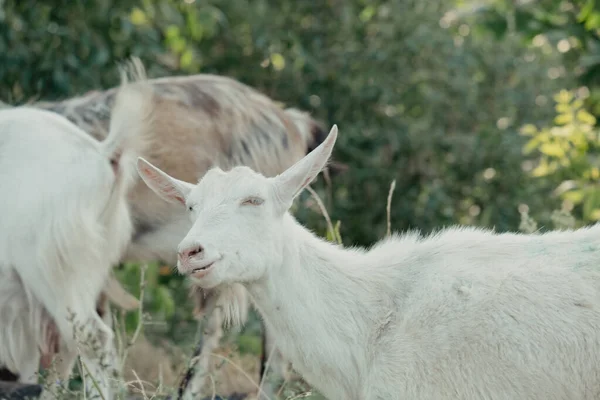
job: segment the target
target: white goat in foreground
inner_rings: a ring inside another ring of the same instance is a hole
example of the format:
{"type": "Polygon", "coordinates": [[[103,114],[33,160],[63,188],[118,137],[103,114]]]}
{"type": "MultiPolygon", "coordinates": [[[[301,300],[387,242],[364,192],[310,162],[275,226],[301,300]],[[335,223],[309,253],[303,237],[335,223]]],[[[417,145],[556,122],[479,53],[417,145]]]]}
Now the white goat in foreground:
{"type": "MultiPolygon", "coordinates": [[[[51,384],[68,378],[79,352],[84,365],[87,390],[98,395],[89,374],[98,384],[103,399],[110,399],[110,383],[103,356],[112,357],[113,332],[96,313],[96,305],[112,266],[118,262],[130,240],[133,230],[127,198],[127,192],[137,178],[135,162],[143,143],[140,137],[150,120],[151,93],[142,85],[127,84],[127,74],[122,70],[123,81],[113,108],[108,137],[102,142],[97,141],[65,118],[52,112],[23,107],[0,111],[0,186],[4,195],[0,200],[0,364],[17,374],[21,382],[36,383],[39,361],[58,352],[56,363],[48,378],[51,384]]],[[[143,79],[143,67],[132,65],[140,69],[132,71],[135,79],[143,79]]],[[[56,398],[50,391],[44,391],[42,398],[56,398]]]]}
{"type": "Polygon", "coordinates": [[[304,378],[330,400],[465,399],[589,400],[600,399],[600,225],[575,231],[540,234],[498,234],[477,228],[449,228],[424,239],[412,233],[383,240],[370,250],[342,248],[319,238],[298,223],[288,212],[294,198],[314,179],[329,159],[338,133],[335,125],[324,143],[277,177],[267,178],[246,167],[237,167],[228,172],[213,168],[195,185],[173,179],[141,158],[137,168],[146,183],[163,199],[186,206],[195,225],[179,245],[179,272],[192,276],[199,285],[206,288],[242,283],[278,340],[278,348],[304,378]]]}

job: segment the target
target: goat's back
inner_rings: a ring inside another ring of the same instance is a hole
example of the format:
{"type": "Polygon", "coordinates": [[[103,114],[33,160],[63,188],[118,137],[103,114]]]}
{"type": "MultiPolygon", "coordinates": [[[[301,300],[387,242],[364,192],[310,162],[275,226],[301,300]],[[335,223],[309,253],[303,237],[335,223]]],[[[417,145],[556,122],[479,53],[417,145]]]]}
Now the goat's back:
{"type": "Polygon", "coordinates": [[[392,297],[397,308],[377,330],[376,350],[370,373],[377,391],[364,398],[417,399],[443,398],[462,399],[600,399],[600,225],[572,232],[554,232],[542,235],[495,234],[474,229],[452,229],[424,241],[411,237],[403,243],[390,241],[376,248],[373,254],[383,260],[382,268],[389,273],[391,268],[399,271],[392,297]]]}
{"type": "Polygon", "coordinates": [[[47,258],[46,246],[51,246],[61,240],[76,240],[77,229],[86,224],[98,224],[104,204],[108,201],[114,178],[109,162],[100,151],[100,144],[63,117],[50,112],[33,109],[22,108],[0,111],[0,186],[7,195],[0,197],[0,209],[2,213],[2,225],[0,229],[0,250],[5,263],[20,263],[19,257],[28,249],[41,249],[42,253],[37,255],[27,251],[27,262],[38,256],[47,258]],[[84,213],[80,216],[73,217],[73,213],[84,213]],[[81,223],[70,222],[79,219],[81,223]]]}

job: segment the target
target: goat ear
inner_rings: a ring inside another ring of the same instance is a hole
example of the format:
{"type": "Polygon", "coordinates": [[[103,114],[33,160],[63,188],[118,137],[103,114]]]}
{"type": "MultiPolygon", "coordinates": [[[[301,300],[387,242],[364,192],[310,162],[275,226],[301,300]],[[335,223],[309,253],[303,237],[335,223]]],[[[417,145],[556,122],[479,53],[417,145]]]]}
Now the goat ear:
{"type": "Polygon", "coordinates": [[[142,157],[138,157],[137,166],[137,170],[142,179],[150,189],[151,189],[160,197],[165,200],[172,203],[179,203],[185,205],[186,199],[194,186],[192,184],[173,178],[153,165],[142,157]]]}
{"type": "Polygon", "coordinates": [[[331,155],[337,136],[338,129],[337,125],[333,125],[328,135],[323,142],[312,151],[281,174],[273,178],[276,197],[281,203],[283,210],[287,211],[291,206],[294,199],[307,185],[311,183],[326,165],[331,155]]]}

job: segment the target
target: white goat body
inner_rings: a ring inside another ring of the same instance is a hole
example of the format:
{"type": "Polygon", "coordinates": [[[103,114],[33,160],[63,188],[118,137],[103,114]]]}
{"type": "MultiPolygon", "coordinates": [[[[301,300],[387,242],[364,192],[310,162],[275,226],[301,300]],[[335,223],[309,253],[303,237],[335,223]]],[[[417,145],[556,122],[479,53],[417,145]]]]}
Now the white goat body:
{"type": "Polygon", "coordinates": [[[337,134],[336,126],[321,145],[277,177],[267,178],[246,167],[237,167],[228,172],[212,168],[196,186],[174,179],[141,158],[137,168],[147,185],[166,201],[185,206],[194,225],[179,246],[178,271],[190,275],[199,286],[210,289],[243,283],[275,338],[282,354],[309,383],[331,400],[464,399],[592,400],[600,398],[600,224],[578,230],[534,234],[496,233],[487,230],[467,227],[450,228],[424,238],[415,233],[391,236],[368,250],[357,248],[346,249],[317,237],[298,223],[288,211],[294,199],[316,176],[329,159],[337,134]]]}
{"type": "MultiPolygon", "coordinates": [[[[133,232],[127,196],[136,176],[134,162],[143,144],[140,136],[149,121],[149,93],[140,86],[128,85],[125,79],[117,97],[112,115],[109,134],[103,142],[98,142],[65,118],[52,112],[25,107],[0,110],[0,185],[4,194],[0,200],[1,219],[0,232],[0,364],[19,375],[22,381],[35,382],[41,353],[53,352],[48,347],[49,330],[56,329],[60,337],[60,378],[67,378],[79,349],[86,358],[94,356],[86,337],[74,339],[74,329],[79,329],[106,344],[112,340],[113,332],[96,314],[96,304],[101,291],[106,284],[111,267],[120,260],[133,232]]],[[[143,68],[136,72],[142,77],[143,68]]]]}
{"type": "Polygon", "coordinates": [[[369,251],[357,249],[345,250],[316,238],[288,216],[282,234],[289,245],[284,248],[285,265],[270,273],[265,280],[249,286],[249,291],[278,340],[278,346],[282,353],[306,379],[330,399],[599,399],[600,393],[600,225],[574,232],[553,232],[541,235],[499,234],[476,228],[451,228],[425,239],[411,233],[384,240],[369,251]]]}

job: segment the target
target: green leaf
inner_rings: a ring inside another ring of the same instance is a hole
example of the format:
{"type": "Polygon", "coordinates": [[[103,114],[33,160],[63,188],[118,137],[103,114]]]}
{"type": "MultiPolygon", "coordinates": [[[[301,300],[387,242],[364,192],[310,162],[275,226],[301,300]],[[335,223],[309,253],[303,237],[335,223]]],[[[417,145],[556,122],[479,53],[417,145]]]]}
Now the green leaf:
{"type": "Polygon", "coordinates": [[[587,0],[585,4],[581,9],[578,15],[577,16],[577,20],[580,22],[587,20],[594,9],[595,5],[595,0],[587,0]]]}
{"type": "Polygon", "coordinates": [[[580,189],[578,189],[574,190],[568,191],[562,194],[562,198],[571,202],[575,205],[576,205],[580,204],[583,200],[584,196],[584,192],[580,189]]]}
{"type": "Polygon", "coordinates": [[[375,7],[371,5],[369,5],[363,9],[359,15],[359,19],[364,23],[369,21],[370,20],[371,20],[375,13],[375,7]]]}
{"type": "Polygon", "coordinates": [[[570,104],[561,103],[557,103],[555,107],[556,112],[560,114],[569,112],[573,109],[572,108],[570,104]]]}
{"type": "Polygon", "coordinates": [[[593,214],[596,209],[600,208],[600,189],[592,188],[587,190],[584,202],[583,203],[583,208],[582,212],[585,219],[591,219],[593,214]]]}
{"type": "Polygon", "coordinates": [[[571,102],[574,97],[573,93],[564,89],[557,93],[554,97],[555,102],[560,103],[567,104],[571,102]]]}
{"type": "Polygon", "coordinates": [[[343,244],[340,232],[341,221],[339,219],[334,226],[334,231],[336,236],[336,240],[341,246],[342,242],[343,244]]]}
{"type": "Polygon", "coordinates": [[[176,25],[171,25],[167,27],[165,31],[165,35],[167,39],[174,39],[180,36],[180,28],[176,25]]]}
{"type": "Polygon", "coordinates": [[[191,38],[196,42],[200,42],[204,35],[205,30],[203,26],[204,25],[202,25],[196,21],[190,21],[188,25],[189,26],[190,34],[191,38]]]}
{"type": "Polygon", "coordinates": [[[156,287],[156,299],[162,310],[167,318],[173,315],[175,308],[175,303],[173,298],[169,290],[164,286],[160,285],[156,287]]]}
{"type": "Polygon", "coordinates": [[[325,236],[328,241],[335,242],[339,244],[343,244],[341,237],[340,230],[341,221],[338,220],[333,227],[333,233],[332,231],[328,229],[325,236]]]}
{"type": "Polygon", "coordinates": [[[242,354],[251,354],[257,356],[261,354],[261,350],[262,344],[260,337],[253,335],[245,334],[241,334],[237,339],[238,350],[242,354]]]}
{"type": "Polygon", "coordinates": [[[577,110],[583,107],[584,105],[583,101],[580,99],[576,99],[571,103],[571,107],[573,110],[577,110]]]}
{"type": "Polygon", "coordinates": [[[600,26],[600,13],[598,12],[593,12],[587,19],[584,25],[584,26],[587,30],[591,30],[598,29],[600,26]]]}
{"type": "Polygon", "coordinates": [[[535,137],[531,139],[524,145],[523,150],[523,154],[528,154],[537,149],[540,145],[540,139],[539,137],[535,137]]]}
{"type": "Polygon", "coordinates": [[[554,120],[555,124],[560,125],[565,125],[571,123],[573,120],[573,115],[570,113],[564,113],[566,114],[561,114],[555,117],[554,120]]]}
{"type": "Polygon", "coordinates": [[[520,132],[522,135],[529,136],[533,136],[536,132],[537,134],[537,129],[535,125],[531,124],[526,124],[521,127],[520,132]]]}
{"type": "Polygon", "coordinates": [[[280,53],[272,53],[270,57],[272,65],[276,71],[280,71],[284,69],[286,64],[285,59],[280,53]]]}
{"type": "Polygon", "coordinates": [[[185,49],[187,44],[185,39],[181,37],[177,37],[172,41],[171,45],[171,49],[177,54],[182,53],[185,49]]]}
{"type": "Polygon", "coordinates": [[[139,8],[138,7],[134,7],[130,14],[130,19],[133,24],[138,26],[147,24],[148,23],[148,19],[145,12],[139,8]]]}
{"type": "Polygon", "coordinates": [[[545,154],[549,156],[558,157],[556,158],[561,158],[565,156],[565,152],[561,145],[557,143],[545,143],[540,146],[540,151],[545,154]]]}
{"type": "Polygon", "coordinates": [[[182,54],[180,58],[180,66],[182,69],[186,69],[192,66],[194,58],[193,53],[188,47],[182,54]]]}
{"type": "Polygon", "coordinates": [[[591,114],[585,110],[581,109],[577,111],[576,118],[579,121],[585,124],[592,125],[592,126],[596,124],[596,118],[591,114]]]}
{"type": "Polygon", "coordinates": [[[329,242],[334,242],[336,241],[335,232],[328,229],[325,236],[326,240],[331,241],[329,242]]]}
{"type": "Polygon", "coordinates": [[[537,167],[533,169],[532,173],[531,171],[532,176],[536,177],[540,177],[545,176],[550,174],[553,170],[550,165],[546,159],[542,159],[537,167]]]}

